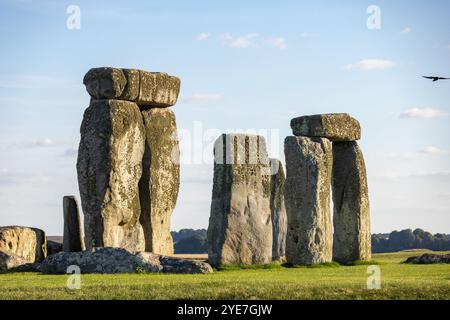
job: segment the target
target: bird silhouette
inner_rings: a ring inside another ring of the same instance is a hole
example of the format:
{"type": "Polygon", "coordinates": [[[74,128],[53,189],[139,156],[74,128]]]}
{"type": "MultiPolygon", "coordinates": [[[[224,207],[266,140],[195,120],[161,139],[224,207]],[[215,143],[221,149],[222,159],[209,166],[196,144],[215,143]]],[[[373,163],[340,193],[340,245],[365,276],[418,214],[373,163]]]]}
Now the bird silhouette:
{"type": "Polygon", "coordinates": [[[432,81],[435,82],[439,80],[450,80],[450,78],[446,78],[433,76],[423,76],[423,78],[434,80],[432,81]]]}

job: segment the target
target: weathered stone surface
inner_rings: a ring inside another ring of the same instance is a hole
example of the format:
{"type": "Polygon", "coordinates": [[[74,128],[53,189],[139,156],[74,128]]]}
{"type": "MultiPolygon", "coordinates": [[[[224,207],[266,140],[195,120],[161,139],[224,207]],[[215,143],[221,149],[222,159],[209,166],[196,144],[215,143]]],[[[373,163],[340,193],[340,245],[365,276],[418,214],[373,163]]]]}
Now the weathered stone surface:
{"type": "Polygon", "coordinates": [[[364,158],[361,150],[356,142],[333,142],[333,159],[334,157],[332,184],[334,208],[333,220],[334,224],[333,259],[342,263],[346,263],[358,260],[371,260],[371,244],[369,200],[367,179],[364,158]]]}
{"type": "Polygon", "coordinates": [[[418,264],[433,264],[442,263],[449,264],[450,262],[450,254],[441,254],[443,255],[437,254],[422,254],[424,255],[409,257],[405,262],[405,263],[418,264]]]}
{"type": "Polygon", "coordinates": [[[47,255],[50,255],[58,253],[62,251],[63,251],[63,244],[55,241],[49,240],[47,240],[47,255]]]}
{"type": "Polygon", "coordinates": [[[176,103],[180,89],[180,79],[165,73],[143,71],[143,70],[103,67],[90,69],[85,76],[83,81],[89,94],[95,99],[112,99],[125,100],[135,102],[141,107],[166,107],[174,105],[176,103]]]}
{"type": "Polygon", "coordinates": [[[211,266],[204,262],[167,257],[147,252],[133,252],[120,248],[95,248],[91,251],[65,253],[67,252],[63,252],[50,256],[41,263],[41,271],[45,274],[66,274],[68,266],[75,265],[80,268],[81,273],[91,273],[110,274],[121,273],[150,272],[179,273],[209,273],[213,272],[211,266]]]}
{"type": "Polygon", "coordinates": [[[270,203],[273,237],[272,256],[272,260],[277,261],[282,261],[285,257],[287,226],[287,218],[284,199],[285,177],[283,166],[280,160],[276,159],[270,159],[271,175],[271,188],[270,203]]]}
{"type": "Polygon", "coordinates": [[[64,196],[63,199],[64,226],[63,245],[63,250],[67,252],[75,252],[82,251],[85,249],[82,232],[80,221],[80,218],[78,206],[75,196],[64,196]]]}
{"type": "Polygon", "coordinates": [[[288,223],[286,246],[286,258],[289,263],[296,264],[311,264],[328,262],[332,261],[332,246],[333,238],[330,207],[330,196],[332,169],[333,160],[331,143],[328,139],[320,138],[296,137],[286,137],[284,146],[286,161],[285,201],[288,223]]]}
{"type": "Polygon", "coordinates": [[[261,136],[238,134],[224,134],[216,140],[214,150],[215,159],[214,166],[214,180],[212,196],[211,211],[207,236],[208,240],[208,260],[212,265],[233,264],[266,264],[272,262],[272,228],[270,206],[270,172],[265,140],[261,136]]]}
{"type": "Polygon", "coordinates": [[[12,253],[8,253],[0,251],[0,272],[2,272],[10,270],[26,264],[30,262],[23,258],[12,253]]]}
{"type": "MultiPolygon", "coordinates": [[[[9,255],[14,255],[20,257],[27,263],[33,263],[42,261],[46,256],[46,237],[44,231],[34,228],[15,226],[9,226],[5,227],[0,227],[0,251],[9,255]]],[[[15,258],[11,258],[10,262],[16,260],[15,258]]]]}
{"type": "Polygon", "coordinates": [[[135,251],[144,251],[145,243],[143,229],[139,222],[141,211],[139,197],[138,185],[142,172],[142,160],[145,144],[145,134],[141,112],[135,103],[116,100],[92,100],[90,106],[86,109],[81,127],[81,138],[78,155],[77,169],[79,186],[84,217],[85,241],[87,250],[96,247],[120,247],[135,251]]]}
{"type": "Polygon", "coordinates": [[[139,96],[136,102],[137,102],[139,106],[147,106],[166,107],[175,105],[177,101],[180,88],[180,82],[179,78],[171,76],[165,73],[149,72],[140,70],[140,87],[139,96]]]}
{"type": "Polygon", "coordinates": [[[320,137],[326,138],[332,141],[353,141],[361,139],[361,129],[358,121],[347,114],[341,113],[339,114],[323,114],[299,117],[291,120],[291,127],[295,136],[320,137]]]}
{"type": "Polygon", "coordinates": [[[142,112],[146,136],[146,148],[143,161],[143,174],[139,185],[141,205],[141,216],[140,221],[143,227],[145,236],[145,251],[166,255],[173,255],[173,242],[170,230],[170,226],[171,216],[176,204],[179,188],[180,176],[179,153],[180,155],[175,116],[173,112],[170,108],[154,108],[142,112]]]}

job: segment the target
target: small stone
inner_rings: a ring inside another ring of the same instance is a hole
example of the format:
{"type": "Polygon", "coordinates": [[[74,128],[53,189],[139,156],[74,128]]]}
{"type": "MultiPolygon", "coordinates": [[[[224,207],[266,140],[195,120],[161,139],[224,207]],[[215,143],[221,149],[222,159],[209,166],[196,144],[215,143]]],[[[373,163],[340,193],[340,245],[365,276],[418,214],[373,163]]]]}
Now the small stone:
{"type": "Polygon", "coordinates": [[[367,177],[363,154],[361,150],[356,142],[333,142],[333,176],[332,181],[334,209],[333,221],[334,225],[333,259],[341,263],[347,263],[359,260],[363,261],[371,259],[371,247],[370,216],[369,199],[367,177]]]}
{"type": "Polygon", "coordinates": [[[170,230],[170,226],[171,216],[176,204],[179,190],[180,176],[180,167],[179,158],[180,154],[175,115],[170,108],[153,108],[142,112],[146,137],[146,148],[143,160],[143,172],[141,180],[139,184],[141,207],[141,214],[140,221],[144,231],[145,237],[145,251],[166,255],[173,255],[174,251],[173,242],[170,230]]]}
{"type": "Polygon", "coordinates": [[[424,255],[409,257],[405,262],[405,263],[416,264],[441,264],[439,263],[446,264],[450,264],[450,254],[422,254],[424,255]]]}
{"type": "Polygon", "coordinates": [[[295,136],[319,137],[326,138],[332,141],[353,141],[361,139],[361,129],[358,121],[347,114],[343,113],[337,114],[323,114],[308,116],[304,116],[292,119],[291,122],[291,127],[295,136]]]}
{"type": "Polygon", "coordinates": [[[271,173],[271,188],[270,205],[273,235],[272,258],[273,261],[284,261],[285,256],[287,225],[287,218],[284,199],[285,177],[283,166],[280,160],[276,159],[270,159],[271,173]]]}
{"type": "Polygon", "coordinates": [[[328,139],[320,138],[296,137],[286,137],[284,146],[286,161],[285,202],[288,221],[288,227],[286,243],[286,258],[288,263],[295,264],[311,264],[331,262],[332,258],[332,246],[333,238],[330,205],[330,196],[332,169],[333,160],[331,143],[328,139]]]}
{"type": "Polygon", "coordinates": [[[82,274],[106,274],[129,273],[143,272],[170,273],[179,273],[183,274],[190,273],[209,273],[213,272],[211,266],[203,262],[167,257],[147,252],[133,252],[120,248],[95,248],[90,251],[76,252],[63,252],[50,256],[41,263],[41,271],[45,274],[66,274],[69,267],[74,265],[79,267],[82,274]]]}
{"type": "Polygon", "coordinates": [[[270,171],[265,139],[261,136],[238,134],[224,134],[216,140],[214,148],[215,161],[214,166],[214,178],[210,218],[207,235],[208,241],[208,261],[214,265],[239,264],[269,264],[272,260],[272,228],[270,206],[270,171]]]}
{"type": "Polygon", "coordinates": [[[77,165],[78,179],[82,206],[84,214],[85,243],[88,250],[95,247],[117,247],[124,248],[134,251],[144,251],[145,245],[144,233],[139,221],[141,210],[139,196],[138,184],[142,174],[142,160],[145,144],[145,134],[142,116],[138,106],[132,102],[116,100],[92,100],[90,105],[85,111],[80,131],[81,137],[79,148],[77,165]]]}
{"type": "Polygon", "coordinates": [[[0,272],[4,272],[7,271],[12,270],[21,266],[26,265],[29,263],[27,260],[12,253],[7,253],[0,251],[0,272]]]}
{"type": "Polygon", "coordinates": [[[10,261],[15,261],[14,255],[19,257],[27,263],[33,263],[42,261],[46,256],[46,237],[44,231],[34,228],[15,226],[8,226],[4,227],[0,227],[0,251],[11,256],[10,261]]]}
{"type": "Polygon", "coordinates": [[[67,252],[76,252],[85,250],[82,232],[81,228],[79,211],[77,202],[75,196],[64,196],[63,199],[64,225],[63,250],[67,252]]]}

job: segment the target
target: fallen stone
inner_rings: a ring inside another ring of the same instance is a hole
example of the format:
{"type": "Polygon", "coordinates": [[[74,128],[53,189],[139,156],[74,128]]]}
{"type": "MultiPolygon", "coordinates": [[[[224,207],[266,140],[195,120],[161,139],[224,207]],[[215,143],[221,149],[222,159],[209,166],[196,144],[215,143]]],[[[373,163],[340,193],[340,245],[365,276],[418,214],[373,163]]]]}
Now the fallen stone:
{"type": "Polygon", "coordinates": [[[83,274],[91,273],[108,274],[146,272],[179,273],[205,274],[213,272],[211,266],[205,262],[167,257],[147,252],[133,252],[120,248],[95,248],[91,251],[77,252],[63,252],[50,256],[41,263],[41,271],[45,274],[65,274],[70,266],[78,266],[83,274]]]}
{"type": "Polygon", "coordinates": [[[287,218],[284,199],[285,177],[283,166],[280,160],[276,159],[270,159],[271,175],[271,186],[270,205],[273,235],[272,258],[273,261],[280,261],[284,260],[285,256],[287,226],[287,218]]]}
{"type": "Polygon", "coordinates": [[[405,262],[405,263],[418,264],[435,264],[442,263],[449,264],[450,262],[450,254],[422,254],[424,255],[409,257],[405,262]]]}
{"type": "MultiPolygon", "coordinates": [[[[33,263],[42,261],[46,256],[46,237],[44,231],[34,228],[15,226],[8,226],[6,227],[0,227],[0,251],[6,254],[20,257],[27,263],[33,263]]],[[[13,257],[11,261],[15,261],[15,258],[13,257]]]]}
{"type": "Polygon", "coordinates": [[[8,253],[0,251],[0,272],[3,272],[11,270],[20,266],[28,263],[26,259],[23,258],[12,253],[8,253]]]}
{"type": "Polygon", "coordinates": [[[368,188],[366,170],[363,154],[361,150],[356,142],[333,142],[333,172],[332,183],[334,210],[333,218],[334,226],[333,255],[333,260],[342,263],[347,263],[359,260],[363,261],[371,259],[371,247],[370,214],[368,188]]]}
{"type": "Polygon", "coordinates": [[[214,164],[214,178],[209,226],[207,234],[208,242],[208,261],[214,265],[239,264],[266,264],[272,262],[272,228],[270,206],[270,176],[269,161],[265,141],[263,137],[253,135],[235,134],[224,134],[216,140],[214,148],[215,159],[214,164]]]}
{"type": "Polygon", "coordinates": [[[170,226],[171,216],[176,204],[179,190],[180,174],[179,154],[180,154],[175,116],[173,112],[170,108],[154,108],[142,112],[144,123],[144,128],[146,135],[146,148],[143,160],[143,174],[139,185],[141,206],[141,212],[140,221],[144,231],[145,239],[145,251],[166,255],[173,255],[174,251],[173,241],[170,231],[170,226]]]}
{"type": "Polygon", "coordinates": [[[63,250],[67,252],[75,252],[82,251],[85,249],[81,227],[79,211],[77,202],[75,196],[64,196],[63,199],[64,226],[63,245],[63,250]]]}
{"type": "Polygon", "coordinates": [[[144,251],[145,245],[144,233],[139,221],[141,212],[139,196],[138,184],[142,174],[142,160],[145,144],[145,134],[141,112],[136,104],[132,102],[113,100],[92,100],[90,105],[85,111],[81,128],[81,138],[79,148],[77,166],[78,180],[82,206],[84,214],[85,244],[87,249],[98,247],[117,247],[124,248],[134,251],[144,251]]]}
{"type": "Polygon", "coordinates": [[[295,136],[319,137],[326,138],[332,141],[353,141],[361,139],[361,129],[358,121],[347,114],[342,113],[340,114],[323,114],[308,116],[304,116],[292,119],[291,122],[291,127],[295,136]]]}
{"type": "Polygon", "coordinates": [[[136,103],[141,107],[168,107],[176,104],[180,89],[180,79],[165,73],[143,71],[143,70],[102,67],[103,68],[94,68],[88,71],[83,80],[87,90],[93,99],[114,99],[130,101],[136,103]]]}
{"type": "Polygon", "coordinates": [[[288,263],[295,264],[311,264],[331,262],[332,258],[332,246],[333,238],[330,205],[330,195],[332,168],[333,159],[331,142],[327,139],[321,138],[295,137],[286,137],[284,146],[286,163],[285,203],[287,212],[288,226],[286,244],[286,258],[288,263]]]}

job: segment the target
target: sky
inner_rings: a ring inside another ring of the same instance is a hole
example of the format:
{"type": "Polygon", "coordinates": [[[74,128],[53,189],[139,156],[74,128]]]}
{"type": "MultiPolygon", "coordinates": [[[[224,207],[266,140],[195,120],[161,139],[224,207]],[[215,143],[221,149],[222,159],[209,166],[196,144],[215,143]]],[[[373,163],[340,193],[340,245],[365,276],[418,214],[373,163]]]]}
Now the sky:
{"type": "Polygon", "coordinates": [[[82,83],[83,76],[91,67],[110,66],[166,72],[181,78],[181,90],[178,103],[174,106],[182,149],[181,183],[177,206],[172,216],[172,229],[208,227],[212,186],[212,143],[221,132],[247,132],[265,135],[271,156],[284,160],[283,143],[285,137],[291,135],[290,120],[297,116],[334,112],[346,112],[358,119],[362,127],[361,147],[365,155],[370,193],[372,233],[419,227],[434,233],[450,233],[450,81],[430,82],[421,75],[450,76],[450,1],[377,1],[221,1],[60,1],[0,0],[0,225],[24,225],[42,228],[50,235],[61,235],[63,227],[62,197],[69,194],[79,196],[75,166],[83,112],[89,103],[89,97],[82,83]]]}

